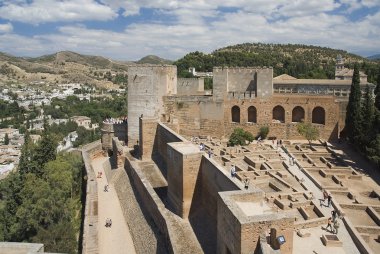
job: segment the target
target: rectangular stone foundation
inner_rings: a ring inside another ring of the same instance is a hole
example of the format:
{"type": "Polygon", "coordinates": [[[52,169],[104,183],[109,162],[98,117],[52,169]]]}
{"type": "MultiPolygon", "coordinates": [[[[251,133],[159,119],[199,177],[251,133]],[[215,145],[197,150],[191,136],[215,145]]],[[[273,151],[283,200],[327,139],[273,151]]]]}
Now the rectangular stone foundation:
{"type": "Polygon", "coordinates": [[[322,235],[321,239],[323,243],[326,247],[342,247],[343,244],[342,243],[336,235],[322,235]]]}

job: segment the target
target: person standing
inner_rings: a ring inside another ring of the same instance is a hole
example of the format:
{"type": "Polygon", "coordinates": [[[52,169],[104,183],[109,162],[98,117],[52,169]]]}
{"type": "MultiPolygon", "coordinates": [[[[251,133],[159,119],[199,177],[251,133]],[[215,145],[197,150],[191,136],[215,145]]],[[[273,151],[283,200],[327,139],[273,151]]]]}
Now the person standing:
{"type": "Polygon", "coordinates": [[[234,165],[232,165],[231,170],[231,177],[234,178],[236,174],[236,170],[234,165]]]}
{"type": "Polygon", "coordinates": [[[333,233],[338,234],[338,230],[340,226],[340,224],[337,218],[334,222],[334,226],[335,232],[333,233]]]}
{"type": "Polygon", "coordinates": [[[249,178],[245,178],[244,183],[244,187],[247,191],[249,187],[249,178]]]}
{"type": "Polygon", "coordinates": [[[332,199],[331,193],[330,195],[329,193],[327,198],[328,202],[328,207],[330,207],[332,199]]]}

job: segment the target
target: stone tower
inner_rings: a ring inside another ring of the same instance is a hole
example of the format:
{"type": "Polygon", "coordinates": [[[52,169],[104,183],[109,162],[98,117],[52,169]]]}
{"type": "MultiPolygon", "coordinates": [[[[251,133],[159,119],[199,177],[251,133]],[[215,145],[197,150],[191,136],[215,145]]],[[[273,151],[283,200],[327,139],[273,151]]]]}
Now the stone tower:
{"type": "Polygon", "coordinates": [[[131,146],[136,145],[139,138],[139,119],[142,115],[145,117],[160,119],[163,113],[164,108],[163,97],[167,95],[177,94],[177,70],[176,66],[168,65],[137,65],[135,66],[130,66],[128,70],[128,145],[131,146]]]}

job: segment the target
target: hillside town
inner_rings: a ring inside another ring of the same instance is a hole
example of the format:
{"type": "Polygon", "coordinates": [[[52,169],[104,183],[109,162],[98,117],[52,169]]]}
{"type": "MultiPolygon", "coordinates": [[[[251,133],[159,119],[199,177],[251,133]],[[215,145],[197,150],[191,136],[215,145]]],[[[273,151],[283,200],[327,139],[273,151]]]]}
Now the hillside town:
{"type": "MultiPolygon", "coordinates": [[[[91,101],[92,98],[111,98],[110,93],[118,94],[122,94],[126,91],[123,89],[102,91],[86,84],[72,83],[55,85],[51,87],[49,84],[34,83],[27,86],[15,85],[6,86],[5,84],[0,84],[0,101],[11,104],[16,102],[19,108],[23,108],[25,119],[23,123],[25,126],[29,125],[27,131],[31,133],[43,131],[45,122],[50,126],[55,125],[65,124],[70,121],[76,123],[78,127],[83,127],[88,130],[94,130],[99,128],[99,123],[92,123],[91,118],[84,116],[75,116],[64,118],[55,118],[44,113],[42,106],[46,106],[51,104],[52,100],[57,99],[65,100],[68,96],[73,96],[77,98],[81,101],[91,101]],[[37,114],[34,112],[37,108],[37,114]]],[[[20,132],[20,130],[11,125],[4,126],[6,122],[11,120],[15,117],[9,116],[10,117],[0,118],[0,126],[6,128],[0,128],[0,179],[4,177],[17,167],[21,153],[21,151],[24,141],[25,130],[20,132]]],[[[66,151],[74,147],[73,142],[77,139],[78,135],[75,130],[66,136],[58,145],[57,152],[66,151]]],[[[34,144],[42,137],[38,134],[31,134],[30,137],[34,144]]]]}

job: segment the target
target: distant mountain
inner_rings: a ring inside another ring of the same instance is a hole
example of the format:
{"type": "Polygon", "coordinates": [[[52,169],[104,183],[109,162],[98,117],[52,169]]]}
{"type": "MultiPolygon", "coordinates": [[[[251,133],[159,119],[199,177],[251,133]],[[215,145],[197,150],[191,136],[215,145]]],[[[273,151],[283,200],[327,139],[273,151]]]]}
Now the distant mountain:
{"type": "Polygon", "coordinates": [[[375,54],[377,55],[373,55],[366,58],[368,59],[373,60],[380,60],[380,54],[375,54]]]}
{"type": "Polygon", "coordinates": [[[166,59],[164,59],[154,55],[149,55],[147,56],[146,56],[137,61],[136,62],[136,63],[141,64],[171,64],[174,62],[166,59]]]}
{"type": "Polygon", "coordinates": [[[188,68],[195,67],[197,71],[212,71],[214,66],[222,66],[263,67],[261,66],[273,67],[275,75],[287,74],[299,78],[328,78],[333,79],[335,74],[335,65],[337,55],[341,55],[345,60],[345,65],[352,67],[354,62],[362,63],[363,69],[367,68],[371,68],[369,79],[372,80],[377,71],[372,71],[373,66],[377,64],[363,57],[346,52],[348,51],[308,45],[294,44],[276,44],[254,43],[245,43],[217,49],[210,54],[205,54],[201,52],[193,52],[186,55],[174,63],[177,67],[178,72],[180,76],[189,77],[188,68]]]}
{"type": "MultiPolygon", "coordinates": [[[[132,62],[127,62],[115,61],[99,56],[84,55],[69,51],[63,51],[39,57],[31,58],[16,57],[0,52],[0,84],[9,82],[14,83],[22,83],[27,84],[35,82],[42,82],[50,84],[75,82],[76,83],[86,83],[108,88],[115,86],[113,77],[119,74],[124,76],[128,69],[128,65],[136,64],[132,62]]],[[[115,78],[115,80],[121,80],[115,78]]]]}

